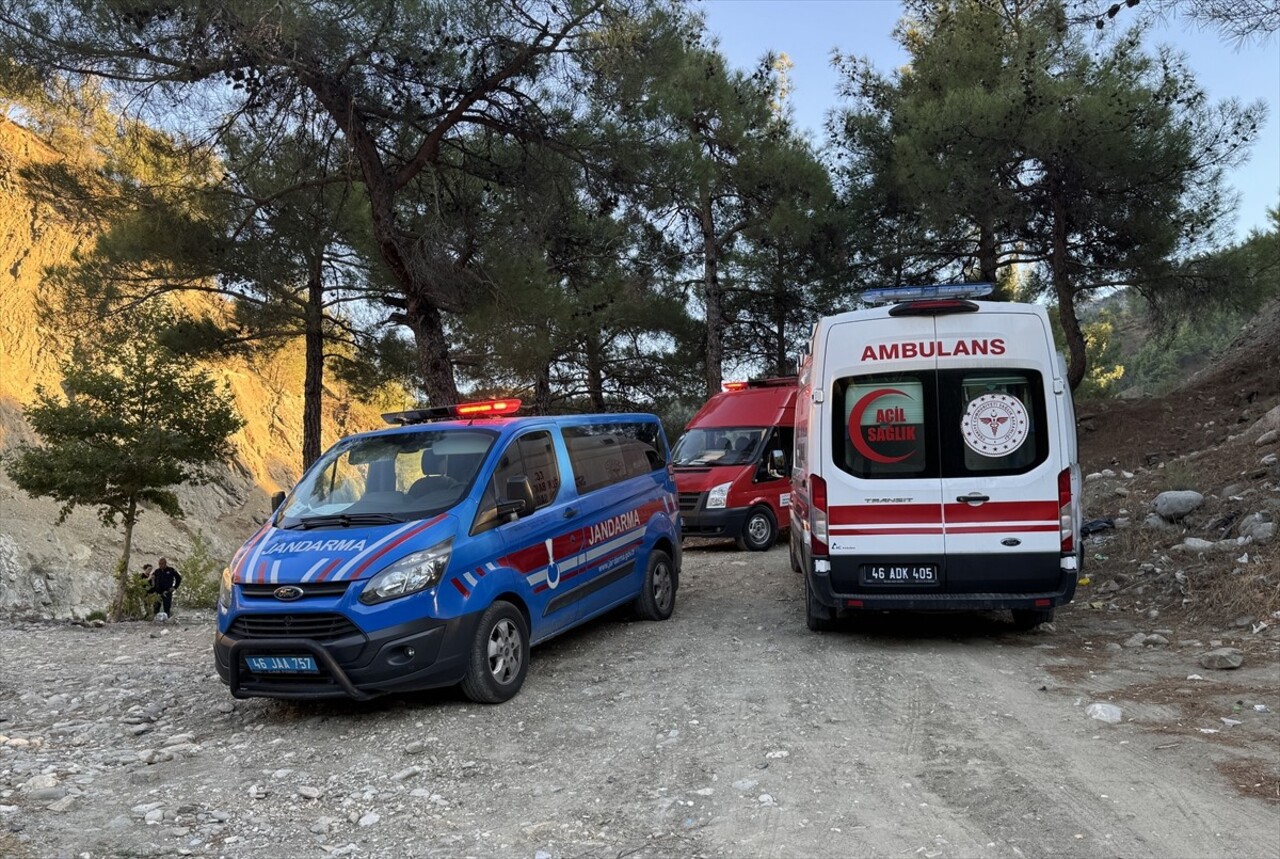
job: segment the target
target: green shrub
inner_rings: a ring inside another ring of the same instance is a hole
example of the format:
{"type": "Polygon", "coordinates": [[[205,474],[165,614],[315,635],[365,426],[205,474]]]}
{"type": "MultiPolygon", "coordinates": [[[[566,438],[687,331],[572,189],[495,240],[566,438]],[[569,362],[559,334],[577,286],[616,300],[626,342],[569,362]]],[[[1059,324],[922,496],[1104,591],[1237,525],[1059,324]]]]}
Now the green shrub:
{"type": "Polygon", "coordinates": [[[179,560],[177,568],[182,576],[182,583],[174,595],[179,605],[189,608],[206,608],[211,609],[215,607],[220,584],[221,574],[227,562],[212,555],[210,541],[199,531],[194,538],[190,552],[186,557],[179,560]]]}
{"type": "Polygon", "coordinates": [[[124,610],[120,615],[120,620],[145,620],[151,616],[151,604],[156,595],[147,593],[151,586],[151,582],[143,577],[136,571],[129,573],[129,578],[124,590],[124,610]]]}

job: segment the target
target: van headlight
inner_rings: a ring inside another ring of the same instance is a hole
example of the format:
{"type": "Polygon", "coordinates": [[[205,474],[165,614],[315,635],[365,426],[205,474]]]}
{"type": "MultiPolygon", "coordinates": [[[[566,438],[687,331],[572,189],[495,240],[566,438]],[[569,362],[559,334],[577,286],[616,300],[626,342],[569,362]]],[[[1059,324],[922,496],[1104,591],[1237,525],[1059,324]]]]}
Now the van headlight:
{"type": "Polygon", "coordinates": [[[223,571],[220,582],[219,591],[217,601],[217,605],[222,614],[228,612],[231,605],[233,584],[231,571],[228,565],[223,571]]]}
{"type": "Polygon", "coordinates": [[[709,491],[706,504],[706,508],[725,508],[727,501],[727,496],[732,485],[732,482],[720,484],[715,486],[709,491]]]}
{"type": "Polygon", "coordinates": [[[415,593],[434,586],[439,583],[447,567],[451,555],[452,537],[426,549],[409,554],[385,568],[368,581],[359,599],[364,604],[374,604],[415,593]]]}

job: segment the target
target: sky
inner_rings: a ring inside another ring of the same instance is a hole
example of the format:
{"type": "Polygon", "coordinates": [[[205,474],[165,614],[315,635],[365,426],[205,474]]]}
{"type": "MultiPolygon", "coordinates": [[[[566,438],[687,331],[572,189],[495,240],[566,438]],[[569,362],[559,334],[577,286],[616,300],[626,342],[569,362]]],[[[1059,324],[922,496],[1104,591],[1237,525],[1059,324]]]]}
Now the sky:
{"type": "MultiPolygon", "coordinates": [[[[799,126],[810,131],[816,144],[823,141],[822,125],[826,112],[837,104],[835,93],[837,77],[830,65],[831,51],[869,58],[878,70],[887,74],[906,62],[906,54],[891,35],[902,9],[896,0],[702,0],[696,4],[705,15],[708,31],[720,41],[720,50],[734,67],[749,69],[768,51],[785,52],[795,64],[789,75],[793,88],[792,101],[799,126]]],[[[1170,45],[1186,53],[1188,64],[1211,99],[1238,98],[1247,103],[1261,98],[1268,106],[1268,116],[1247,164],[1229,173],[1225,181],[1241,194],[1234,231],[1241,239],[1253,228],[1267,227],[1266,209],[1280,205],[1280,34],[1265,42],[1236,47],[1219,34],[1176,19],[1153,27],[1149,42],[1170,45]]]]}

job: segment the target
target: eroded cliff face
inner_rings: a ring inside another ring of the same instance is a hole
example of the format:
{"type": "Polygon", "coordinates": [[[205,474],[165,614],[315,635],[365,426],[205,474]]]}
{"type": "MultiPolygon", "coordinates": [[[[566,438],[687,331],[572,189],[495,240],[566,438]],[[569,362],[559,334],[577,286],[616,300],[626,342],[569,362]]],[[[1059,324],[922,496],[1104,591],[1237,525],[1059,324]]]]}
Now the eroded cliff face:
{"type": "MultiPolygon", "coordinates": [[[[301,340],[265,358],[232,358],[207,365],[216,377],[226,382],[247,425],[233,437],[235,456],[209,485],[177,490],[187,517],[172,521],[155,510],[144,510],[134,534],[134,568],[163,554],[172,560],[188,553],[193,535],[203,531],[217,557],[228,558],[268,513],[270,493],[290,487],[299,476],[301,459],[303,354],[301,340]]],[[[23,407],[34,399],[38,385],[57,390],[61,377],[59,363],[68,355],[68,344],[41,322],[38,307],[47,267],[66,263],[77,248],[89,249],[96,236],[32,197],[19,170],[26,164],[58,162],[60,155],[22,127],[0,118],[0,456],[34,437],[23,416],[23,407]]],[[[64,523],[57,524],[58,504],[25,495],[0,469],[0,608],[55,616],[82,615],[105,606],[112,586],[111,574],[122,547],[122,529],[103,526],[92,509],[77,510],[64,523]]],[[[352,400],[340,386],[331,384],[325,390],[324,447],[346,434],[380,426],[379,412],[408,405],[397,401],[371,405],[352,400]]],[[[189,299],[193,305],[208,298],[189,299]]]]}

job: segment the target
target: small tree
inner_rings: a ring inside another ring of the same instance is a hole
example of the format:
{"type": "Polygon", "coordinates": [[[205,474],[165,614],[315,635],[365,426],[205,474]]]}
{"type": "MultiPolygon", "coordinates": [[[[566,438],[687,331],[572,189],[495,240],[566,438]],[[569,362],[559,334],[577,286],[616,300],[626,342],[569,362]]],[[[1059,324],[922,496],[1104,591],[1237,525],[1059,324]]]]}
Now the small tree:
{"type": "Polygon", "coordinates": [[[11,479],[28,494],[53,498],[61,503],[59,524],[78,506],[95,507],[104,526],[122,522],[125,536],[109,618],[118,621],[124,612],[133,529],[145,502],[171,518],[184,515],[172,487],[183,483],[202,484],[210,480],[209,468],[230,454],[228,437],[243,425],[225,391],[219,391],[213,378],[189,359],[160,346],[151,335],[169,320],[161,313],[140,314],[133,323],[107,334],[94,352],[78,346],[63,367],[62,397],[39,387],[36,402],[26,409],[27,419],[44,444],[19,446],[5,467],[11,479]]]}

